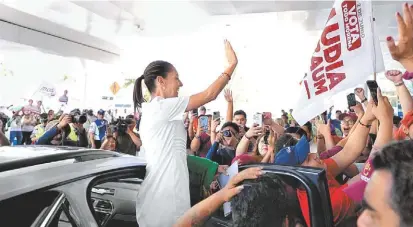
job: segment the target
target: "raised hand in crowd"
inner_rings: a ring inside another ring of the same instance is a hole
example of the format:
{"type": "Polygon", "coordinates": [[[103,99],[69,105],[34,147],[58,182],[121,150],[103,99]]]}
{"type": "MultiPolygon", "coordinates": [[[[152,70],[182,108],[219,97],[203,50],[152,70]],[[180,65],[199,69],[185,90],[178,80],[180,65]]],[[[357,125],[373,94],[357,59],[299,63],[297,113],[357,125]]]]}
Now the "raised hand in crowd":
{"type": "Polygon", "coordinates": [[[396,93],[399,99],[402,109],[404,115],[413,110],[413,99],[408,89],[405,85],[403,79],[403,74],[401,71],[397,70],[387,70],[385,74],[386,78],[393,82],[396,88],[396,93]]]}
{"type": "Polygon", "coordinates": [[[220,123],[220,119],[214,119],[211,123],[211,132],[216,132],[217,127],[219,126],[221,122],[220,123]]]}
{"type": "Polygon", "coordinates": [[[387,79],[391,81],[395,84],[397,84],[401,82],[403,82],[403,75],[401,71],[397,70],[389,70],[385,72],[385,75],[387,79]]]}
{"type": "Polygon", "coordinates": [[[259,125],[254,125],[245,133],[245,137],[248,139],[251,139],[253,137],[260,136],[263,132],[263,128],[258,126],[259,125]]]}
{"type": "Polygon", "coordinates": [[[211,134],[210,136],[211,144],[213,144],[215,140],[215,138],[217,134],[217,130],[216,130],[218,126],[219,126],[221,122],[220,123],[220,119],[214,119],[211,123],[211,134]]]}
{"type": "Polygon", "coordinates": [[[331,134],[331,122],[329,119],[325,124],[323,120],[317,119],[315,123],[317,130],[317,145],[318,151],[325,151],[333,148],[335,145],[333,138],[331,134]],[[324,146],[320,146],[320,142],[324,144],[324,146]]]}
{"type": "Polygon", "coordinates": [[[209,216],[213,213],[221,206],[226,202],[230,201],[233,197],[240,193],[244,186],[239,184],[248,179],[256,179],[264,174],[261,167],[254,167],[242,171],[233,177],[224,188],[194,206],[189,210],[175,223],[174,227],[183,227],[202,226],[209,216]]]}
{"type": "MultiPolygon", "coordinates": [[[[380,126],[378,131],[377,138],[374,145],[379,148],[381,148],[390,142],[391,142],[393,135],[393,119],[394,111],[392,106],[387,97],[382,95],[381,91],[382,90],[378,89],[377,94],[378,101],[378,105],[377,106],[373,106],[372,113],[375,117],[380,123],[380,126]]],[[[376,151],[372,150],[372,154],[376,151]]]]}
{"type": "Polygon", "coordinates": [[[381,122],[388,121],[389,119],[392,121],[394,113],[393,107],[391,105],[387,97],[382,95],[380,88],[379,88],[377,92],[378,101],[379,101],[377,106],[373,106],[372,110],[372,114],[381,122]]]}
{"type": "Polygon", "coordinates": [[[225,89],[224,92],[224,96],[226,101],[229,102],[233,102],[233,100],[232,91],[229,89],[225,89]]]}
{"type": "Polygon", "coordinates": [[[215,137],[215,142],[220,143],[224,142],[223,141],[223,134],[220,132],[218,132],[215,137]]]}
{"type": "Polygon", "coordinates": [[[238,156],[247,153],[251,140],[253,140],[254,137],[258,137],[259,136],[264,132],[262,127],[260,127],[257,125],[253,125],[244,135],[241,139],[237,146],[236,151],[236,156],[238,156]]]}
{"type": "Polygon", "coordinates": [[[358,103],[357,101],[356,106],[353,106],[349,108],[354,111],[354,112],[360,120],[362,116],[363,118],[364,112],[364,111],[363,107],[359,101],[358,103]]]}
{"type": "Polygon", "coordinates": [[[365,106],[367,105],[367,101],[368,101],[365,95],[365,93],[364,89],[359,87],[360,88],[355,88],[354,91],[355,95],[359,98],[360,102],[365,106]]]}
{"type": "Polygon", "coordinates": [[[233,98],[232,91],[229,89],[225,89],[224,92],[224,96],[227,103],[227,107],[226,122],[232,122],[233,120],[233,111],[234,113],[233,106],[234,106],[233,102],[233,98]]]}
{"type": "Polygon", "coordinates": [[[57,127],[60,131],[62,129],[71,123],[71,116],[67,114],[63,115],[62,115],[57,126],[57,127]]]}
{"type": "Polygon", "coordinates": [[[387,44],[391,55],[393,59],[400,62],[408,72],[413,72],[413,19],[412,17],[413,13],[413,9],[409,7],[408,3],[405,3],[403,7],[403,17],[397,12],[396,16],[398,27],[398,42],[396,45],[394,38],[390,37],[392,36],[387,37],[387,44]]]}

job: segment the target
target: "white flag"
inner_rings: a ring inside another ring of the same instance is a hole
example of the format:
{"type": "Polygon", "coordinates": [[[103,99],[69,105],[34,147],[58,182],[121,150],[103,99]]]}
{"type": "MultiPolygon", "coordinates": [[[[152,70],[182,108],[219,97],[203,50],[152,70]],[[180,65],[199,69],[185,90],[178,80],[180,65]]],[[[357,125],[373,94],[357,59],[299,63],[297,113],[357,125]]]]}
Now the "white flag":
{"type": "Polygon", "coordinates": [[[56,95],[56,90],[55,86],[49,83],[45,82],[43,82],[39,87],[35,93],[36,96],[38,94],[44,96],[51,97],[56,95]]]}
{"type": "Polygon", "coordinates": [[[373,33],[373,29],[372,6],[370,1],[347,1],[339,0],[334,3],[326,24],[312,56],[308,72],[304,78],[300,83],[300,96],[293,113],[295,120],[301,125],[325,111],[331,106],[330,100],[333,95],[350,88],[354,88],[356,85],[365,83],[368,77],[374,73],[376,69],[384,68],[384,66],[378,66],[377,63],[382,64],[383,60],[377,58],[382,58],[382,54],[376,52],[379,44],[373,33]]]}

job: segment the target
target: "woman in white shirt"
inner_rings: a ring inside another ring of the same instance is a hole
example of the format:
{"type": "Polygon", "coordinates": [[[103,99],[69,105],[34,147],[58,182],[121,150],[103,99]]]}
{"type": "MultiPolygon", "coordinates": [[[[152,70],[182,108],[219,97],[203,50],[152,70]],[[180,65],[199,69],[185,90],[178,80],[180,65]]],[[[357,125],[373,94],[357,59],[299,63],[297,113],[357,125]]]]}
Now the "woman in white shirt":
{"type": "Polygon", "coordinates": [[[145,150],[145,156],[147,161],[146,176],[140,188],[137,200],[136,213],[138,223],[140,227],[165,227],[172,226],[190,207],[189,178],[187,165],[186,142],[187,137],[183,120],[184,113],[197,108],[211,101],[215,100],[231,78],[238,62],[236,55],[230,43],[225,39],[225,51],[229,65],[225,71],[205,90],[189,97],[178,97],[179,88],[183,85],[176,70],[172,64],[164,61],[154,61],[147,66],[143,75],[136,80],[133,96],[135,107],[142,107],[142,117],[140,125],[141,140],[145,150]],[[145,101],[142,92],[142,80],[151,94],[152,100],[148,103],[142,103],[145,101]]]}

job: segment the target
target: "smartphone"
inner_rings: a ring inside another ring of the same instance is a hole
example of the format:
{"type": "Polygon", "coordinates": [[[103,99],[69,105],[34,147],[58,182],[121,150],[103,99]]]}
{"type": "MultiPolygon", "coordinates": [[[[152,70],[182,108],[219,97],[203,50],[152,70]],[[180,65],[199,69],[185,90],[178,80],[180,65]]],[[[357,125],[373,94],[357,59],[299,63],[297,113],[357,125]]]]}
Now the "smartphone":
{"type": "Polygon", "coordinates": [[[194,109],[193,111],[192,109],[192,116],[197,117],[198,115],[198,109],[194,109]]]}
{"type": "Polygon", "coordinates": [[[256,113],[255,115],[254,113],[253,120],[253,124],[259,126],[257,127],[262,127],[263,125],[263,114],[261,113],[256,113]]]}
{"type": "Polygon", "coordinates": [[[349,93],[351,94],[347,95],[347,100],[349,108],[350,107],[356,106],[357,105],[356,98],[354,93],[349,93]]]}
{"type": "Polygon", "coordinates": [[[263,112],[263,118],[267,119],[271,119],[272,117],[272,113],[270,112],[263,112]]]}
{"type": "Polygon", "coordinates": [[[213,113],[212,120],[220,119],[220,112],[218,111],[214,112],[213,113]]]}
{"type": "Polygon", "coordinates": [[[376,105],[378,105],[378,101],[377,94],[378,85],[376,81],[374,80],[368,80],[366,83],[369,89],[374,102],[375,102],[376,105]]]}
{"type": "Polygon", "coordinates": [[[205,115],[199,117],[200,126],[201,130],[206,132],[207,130],[208,132],[209,124],[209,119],[208,119],[209,117],[205,115]]]}

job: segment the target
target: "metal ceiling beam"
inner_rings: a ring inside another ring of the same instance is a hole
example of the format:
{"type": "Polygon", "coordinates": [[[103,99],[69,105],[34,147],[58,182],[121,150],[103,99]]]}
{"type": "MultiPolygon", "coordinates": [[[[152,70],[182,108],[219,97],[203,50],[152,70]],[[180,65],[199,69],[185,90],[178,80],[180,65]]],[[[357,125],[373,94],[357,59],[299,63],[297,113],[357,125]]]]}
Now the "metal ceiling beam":
{"type": "Polygon", "coordinates": [[[85,33],[71,29],[42,18],[37,17],[32,15],[1,4],[0,5],[0,39],[35,47],[57,55],[82,58],[108,63],[113,62],[118,60],[120,55],[120,48],[115,45],[103,40],[85,33]]]}

